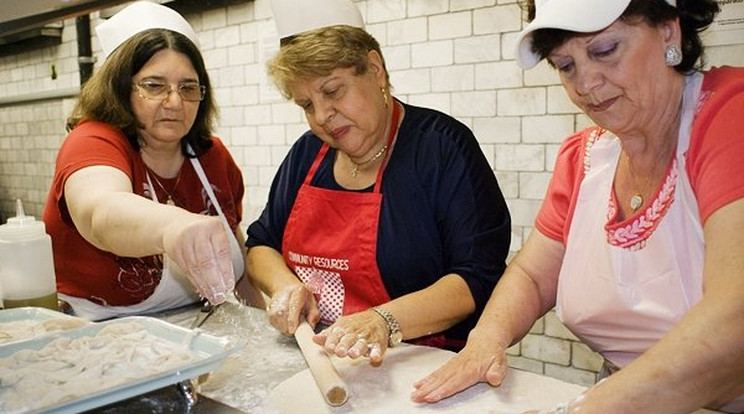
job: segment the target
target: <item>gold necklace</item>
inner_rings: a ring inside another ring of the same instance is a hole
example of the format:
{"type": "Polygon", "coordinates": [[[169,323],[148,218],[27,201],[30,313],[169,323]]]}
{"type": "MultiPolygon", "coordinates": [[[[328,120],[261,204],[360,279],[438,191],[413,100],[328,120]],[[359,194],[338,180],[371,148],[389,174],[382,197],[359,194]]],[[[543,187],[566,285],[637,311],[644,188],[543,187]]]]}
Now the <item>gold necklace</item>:
{"type": "Polygon", "coordinates": [[[637,183],[633,164],[627,153],[623,151],[628,163],[631,180],[635,189],[635,193],[630,198],[628,203],[633,214],[638,211],[645,201],[644,196],[654,177],[659,164],[662,164],[661,161],[664,157],[665,150],[660,153],[648,179],[646,181],[644,187],[639,187],[637,183]]]}
{"type": "Polygon", "coordinates": [[[388,146],[387,144],[381,148],[376,154],[369,159],[365,161],[358,163],[354,162],[347,153],[347,156],[353,165],[350,172],[352,177],[355,178],[359,175],[359,167],[365,165],[374,161],[380,157],[386,152],[388,146]]]}
{"type": "MultiPolygon", "coordinates": [[[[644,201],[642,190],[644,193],[647,186],[640,191],[635,178],[635,174],[633,166],[629,156],[625,154],[628,161],[629,169],[631,175],[631,179],[635,188],[636,192],[629,200],[629,206],[633,214],[643,205],[644,201]]],[[[646,183],[648,186],[648,181],[646,183]]]]}
{"type": "Polygon", "coordinates": [[[166,193],[167,197],[166,204],[168,205],[175,206],[177,205],[174,200],[172,196],[171,192],[174,192],[180,181],[181,177],[182,168],[180,169],[176,178],[176,181],[171,190],[172,191],[168,191],[163,185],[158,178],[156,173],[147,166],[148,171],[152,172],[152,175],[157,185],[166,193]]]}

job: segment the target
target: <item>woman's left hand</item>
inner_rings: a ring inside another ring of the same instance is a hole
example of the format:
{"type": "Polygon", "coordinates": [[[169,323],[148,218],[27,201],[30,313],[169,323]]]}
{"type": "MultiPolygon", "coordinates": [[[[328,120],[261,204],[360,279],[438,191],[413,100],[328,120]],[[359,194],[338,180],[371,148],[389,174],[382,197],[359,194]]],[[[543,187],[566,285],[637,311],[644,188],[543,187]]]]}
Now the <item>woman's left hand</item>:
{"type": "Polygon", "coordinates": [[[313,337],[314,341],[325,349],[329,353],[341,357],[349,357],[353,359],[361,357],[369,357],[372,365],[379,365],[382,361],[388,346],[388,332],[387,323],[375,312],[371,310],[341,317],[336,322],[313,337]]]}

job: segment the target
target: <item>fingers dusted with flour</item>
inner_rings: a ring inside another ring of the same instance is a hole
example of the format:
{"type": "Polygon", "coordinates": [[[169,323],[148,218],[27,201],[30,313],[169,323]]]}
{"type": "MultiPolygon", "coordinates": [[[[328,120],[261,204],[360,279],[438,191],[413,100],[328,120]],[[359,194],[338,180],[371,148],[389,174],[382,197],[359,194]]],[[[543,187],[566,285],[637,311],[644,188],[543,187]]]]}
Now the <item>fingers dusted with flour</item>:
{"type": "Polygon", "coordinates": [[[293,283],[280,290],[272,296],[267,309],[267,315],[270,323],[284,335],[293,335],[297,329],[301,321],[306,320],[313,326],[318,322],[319,316],[314,296],[305,286],[299,283],[293,283]]]}
{"type": "Polygon", "coordinates": [[[322,346],[329,354],[333,354],[339,357],[348,357],[354,359],[361,357],[369,357],[372,364],[378,365],[382,362],[384,354],[388,347],[388,337],[387,324],[374,312],[370,310],[338,318],[336,322],[313,337],[314,342],[322,346]]]}

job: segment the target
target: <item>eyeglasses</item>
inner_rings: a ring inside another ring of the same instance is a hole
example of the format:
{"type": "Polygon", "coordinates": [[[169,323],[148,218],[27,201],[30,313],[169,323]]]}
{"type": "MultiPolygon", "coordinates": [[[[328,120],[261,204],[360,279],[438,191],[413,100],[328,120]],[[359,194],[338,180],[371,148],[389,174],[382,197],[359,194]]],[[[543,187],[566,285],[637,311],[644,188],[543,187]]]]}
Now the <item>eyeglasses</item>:
{"type": "Polygon", "coordinates": [[[188,82],[179,84],[175,87],[162,82],[148,80],[137,83],[133,83],[133,90],[137,91],[140,98],[151,100],[167,100],[171,92],[176,91],[184,101],[197,102],[204,99],[206,92],[206,86],[200,84],[195,82],[188,82]]]}

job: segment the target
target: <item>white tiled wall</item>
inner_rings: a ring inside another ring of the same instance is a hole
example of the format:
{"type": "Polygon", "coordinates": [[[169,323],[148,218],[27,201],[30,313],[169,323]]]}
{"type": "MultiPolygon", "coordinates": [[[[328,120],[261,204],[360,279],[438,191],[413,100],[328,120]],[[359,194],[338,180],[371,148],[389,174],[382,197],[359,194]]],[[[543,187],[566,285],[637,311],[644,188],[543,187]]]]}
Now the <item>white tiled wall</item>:
{"type": "MultiPolygon", "coordinates": [[[[381,42],[396,96],[406,102],[441,109],[472,127],[501,184],[513,217],[513,251],[517,251],[529,232],[549,179],[559,143],[567,134],[590,123],[584,116],[578,115],[558,83],[556,74],[544,64],[524,73],[513,63],[513,42],[521,26],[519,9],[514,0],[365,0],[356,2],[367,22],[367,29],[381,42]]],[[[258,0],[186,16],[198,33],[221,111],[218,135],[225,141],[242,169],[246,185],[245,221],[255,218],[263,207],[274,172],[294,140],[307,128],[300,112],[294,105],[284,102],[266,83],[263,71],[266,54],[276,47],[267,0],[258,0]]],[[[6,216],[13,213],[14,199],[23,198],[27,212],[40,217],[53,170],[55,153],[64,137],[64,119],[74,103],[71,97],[13,103],[53,92],[62,95],[79,85],[75,20],[64,21],[63,44],[0,58],[0,212],[6,216]],[[52,65],[57,76],[52,80],[52,65]]],[[[527,338],[510,350],[511,365],[583,384],[591,383],[601,361],[562,326],[551,312],[535,325],[527,338]]],[[[744,45],[717,45],[708,49],[710,64],[744,65],[744,45]]],[[[97,14],[92,14],[92,26],[98,24],[97,14]]]]}

